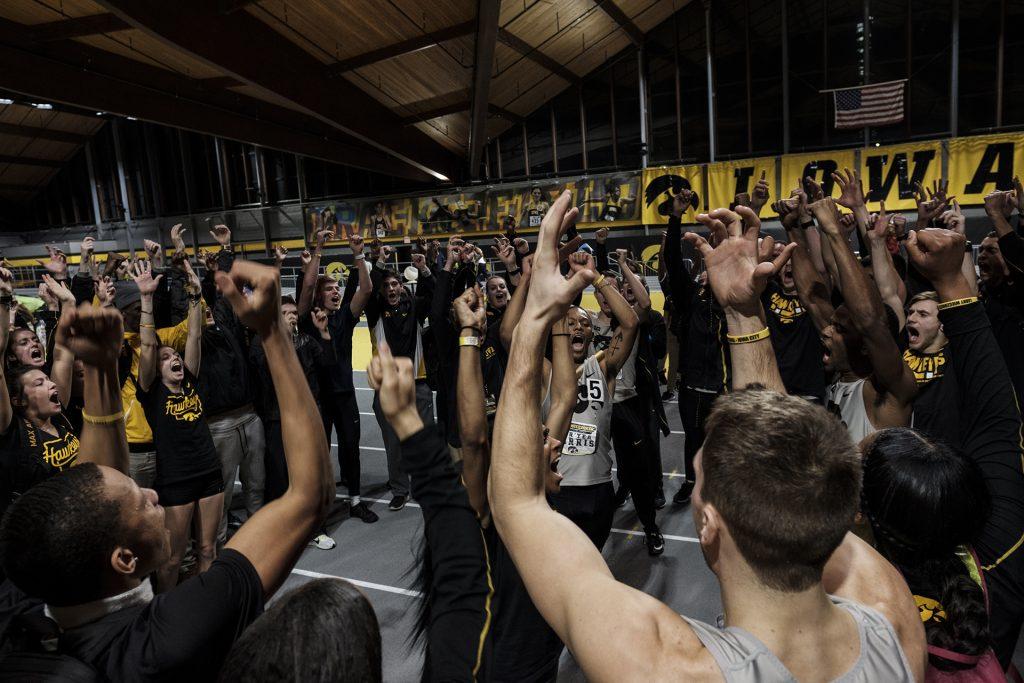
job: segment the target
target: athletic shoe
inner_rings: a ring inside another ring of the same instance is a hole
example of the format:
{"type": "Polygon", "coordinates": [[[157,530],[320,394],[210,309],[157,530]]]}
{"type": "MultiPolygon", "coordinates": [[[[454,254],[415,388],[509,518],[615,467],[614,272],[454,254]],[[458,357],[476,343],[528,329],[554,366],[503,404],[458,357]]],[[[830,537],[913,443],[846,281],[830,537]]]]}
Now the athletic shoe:
{"type": "Polygon", "coordinates": [[[666,503],[666,500],[663,489],[659,489],[656,493],[654,499],[654,503],[655,509],[659,510],[665,507],[666,503]]]}
{"type": "Polygon", "coordinates": [[[694,482],[688,480],[683,483],[680,489],[673,498],[673,503],[676,505],[685,505],[690,502],[694,486],[694,482]]]}
{"type": "Polygon", "coordinates": [[[668,401],[673,399],[675,395],[673,391],[667,390],[662,394],[661,399],[664,401],[668,401]]]}
{"type": "Polygon", "coordinates": [[[404,508],[407,503],[407,495],[395,494],[391,500],[388,507],[390,511],[398,511],[404,508]]]}
{"type": "Polygon", "coordinates": [[[365,502],[358,502],[360,503],[350,506],[350,516],[352,517],[361,519],[365,523],[373,523],[379,520],[378,515],[368,508],[365,502]]]}
{"type": "Polygon", "coordinates": [[[651,556],[657,556],[663,554],[665,546],[663,535],[656,526],[651,530],[645,530],[645,543],[647,547],[648,554],[651,556]]]}
{"type": "Polygon", "coordinates": [[[614,503],[616,508],[620,508],[624,506],[626,502],[630,497],[630,490],[625,486],[620,486],[618,490],[615,493],[614,503]]]}
{"type": "Polygon", "coordinates": [[[329,536],[327,534],[321,533],[313,539],[310,543],[321,550],[329,550],[336,547],[336,542],[329,536]]]}

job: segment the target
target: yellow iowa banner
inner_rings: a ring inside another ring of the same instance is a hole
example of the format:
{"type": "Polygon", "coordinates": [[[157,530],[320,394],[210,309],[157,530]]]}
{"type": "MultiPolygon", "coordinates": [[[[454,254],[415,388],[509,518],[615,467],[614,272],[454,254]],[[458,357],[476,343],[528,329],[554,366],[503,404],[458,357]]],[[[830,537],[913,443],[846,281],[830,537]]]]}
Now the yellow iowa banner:
{"type": "Polygon", "coordinates": [[[708,208],[728,207],[738,193],[752,193],[754,186],[763,175],[768,182],[772,199],[780,195],[774,186],[776,182],[775,173],[776,157],[760,158],[714,163],[708,165],[708,208]]]}
{"type": "Polygon", "coordinates": [[[982,204],[985,195],[997,189],[1002,190],[1012,189],[1012,178],[1024,172],[1024,137],[1017,135],[994,135],[949,139],[948,144],[949,159],[948,168],[950,182],[949,194],[957,197],[960,204],[982,204]]]}
{"type": "Polygon", "coordinates": [[[804,154],[782,156],[782,187],[778,189],[777,196],[788,197],[791,192],[803,178],[810,177],[820,184],[826,196],[839,194],[838,188],[833,191],[834,182],[831,174],[845,168],[854,168],[854,152],[850,150],[838,150],[804,154]]]}
{"type": "Polygon", "coordinates": [[[683,189],[695,191],[694,203],[684,216],[683,222],[695,222],[694,217],[695,213],[704,211],[706,204],[705,200],[701,165],[653,168],[643,170],[643,195],[642,218],[644,224],[648,225],[667,224],[672,204],[672,197],[683,189]]]}
{"type": "Polygon", "coordinates": [[[861,150],[860,172],[870,211],[879,211],[879,201],[885,201],[887,210],[912,210],[916,208],[914,197],[914,186],[917,181],[929,189],[934,181],[941,178],[941,144],[937,140],[923,143],[894,145],[861,150]]]}

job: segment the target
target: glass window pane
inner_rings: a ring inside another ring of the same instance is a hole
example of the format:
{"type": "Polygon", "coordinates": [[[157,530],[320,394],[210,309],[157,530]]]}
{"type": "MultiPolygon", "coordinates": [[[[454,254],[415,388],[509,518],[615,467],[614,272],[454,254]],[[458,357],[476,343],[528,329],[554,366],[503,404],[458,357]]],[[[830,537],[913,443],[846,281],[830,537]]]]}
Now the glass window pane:
{"type": "Polygon", "coordinates": [[[610,90],[608,82],[612,70],[606,68],[588,77],[583,85],[587,138],[586,144],[589,170],[608,168],[614,166],[614,157],[612,145],[610,90]]]}
{"type": "Polygon", "coordinates": [[[527,132],[527,142],[529,151],[530,175],[536,175],[553,173],[554,169],[553,163],[550,112],[548,106],[542,106],[528,117],[526,122],[527,132]]]}
{"type": "Polygon", "coordinates": [[[612,66],[614,95],[615,119],[619,167],[639,168],[641,161],[639,81],[637,55],[633,53],[625,56],[612,66]]]}

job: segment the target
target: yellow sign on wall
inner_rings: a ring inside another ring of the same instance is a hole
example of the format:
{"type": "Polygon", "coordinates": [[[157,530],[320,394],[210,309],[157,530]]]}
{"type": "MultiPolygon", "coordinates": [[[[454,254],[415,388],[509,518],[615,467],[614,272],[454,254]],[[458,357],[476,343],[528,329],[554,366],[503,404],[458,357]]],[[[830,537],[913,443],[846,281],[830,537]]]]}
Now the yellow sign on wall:
{"type": "Polygon", "coordinates": [[[864,149],[861,153],[860,172],[870,211],[879,211],[879,202],[884,200],[888,211],[915,209],[914,185],[917,181],[930,189],[932,182],[941,178],[941,144],[937,141],[915,144],[906,144],[864,149]]]}
{"type": "Polygon", "coordinates": [[[832,178],[832,174],[845,168],[854,168],[854,152],[850,150],[838,150],[821,152],[810,154],[795,154],[782,157],[782,186],[779,190],[779,196],[788,197],[791,192],[803,178],[810,177],[820,184],[826,196],[839,196],[838,186],[833,190],[835,184],[832,178]]]}
{"type": "Polygon", "coordinates": [[[642,219],[644,224],[650,225],[667,224],[672,205],[672,197],[685,188],[695,192],[694,206],[689,209],[684,217],[684,222],[695,222],[693,217],[697,211],[703,212],[706,205],[701,166],[693,165],[644,169],[643,175],[643,198],[642,219]]]}
{"type": "Polygon", "coordinates": [[[994,135],[973,137],[956,138],[948,140],[949,163],[948,167],[950,183],[949,194],[957,197],[960,204],[981,204],[985,195],[995,190],[1011,190],[1013,177],[1024,172],[1024,138],[1019,135],[994,135]]]}
{"type": "Polygon", "coordinates": [[[712,209],[729,206],[738,193],[752,193],[755,185],[763,175],[768,182],[772,200],[780,196],[775,187],[776,179],[776,157],[761,158],[713,163],[708,165],[708,207],[712,209]]]}

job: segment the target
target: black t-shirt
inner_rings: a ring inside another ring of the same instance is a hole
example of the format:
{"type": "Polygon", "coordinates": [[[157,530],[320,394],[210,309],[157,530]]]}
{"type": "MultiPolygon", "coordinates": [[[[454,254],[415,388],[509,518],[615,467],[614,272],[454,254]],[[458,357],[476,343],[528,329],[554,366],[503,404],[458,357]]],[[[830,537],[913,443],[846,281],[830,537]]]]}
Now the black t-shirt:
{"type": "Polygon", "coordinates": [[[186,367],[180,393],[172,393],[160,379],[156,377],[148,392],[138,386],[137,395],[153,433],[156,452],[156,482],[159,487],[204,476],[220,471],[221,465],[204,414],[203,404],[196,387],[196,379],[186,367]]]}
{"type": "Polygon", "coordinates": [[[903,360],[914,374],[918,392],[913,404],[912,427],[932,437],[937,437],[954,444],[959,442],[960,437],[957,406],[960,399],[956,394],[958,383],[953,379],[946,383],[945,373],[948,360],[948,346],[933,354],[920,353],[907,349],[903,354],[903,360]]]}
{"type": "Polygon", "coordinates": [[[30,488],[74,464],[79,453],[79,440],[66,417],[61,414],[54,417],[51,422],[59,433],[55,436],[37,427],[27,418],[14,415],[6,432],[0,433],[0,516],[11,502],[30,488]]]}
{"type": "MultiPolygon", "coordinates": [[[[352,361],[352,337],[359,320],[352,312],[350,306],[346,301],[339,310],[328,315],[328,328],[335,353],[336,364],[324,367],[319,377],[319,386],[321,394],[354,393],[352,361]]],[[[311,316],[307,314],[300,320],[300,330],[316,340],[321,339],[320,332],[312,322],[311,316]]]]}
{"type": "Polygon", "coordinates": [[[65,630],[61,638],[61,650],[92,666],[108,681],[211,681],[216,679],[224,659],[239,636],[263,612],[263,588],[258,574],[249,560],[237,551],[225,549],[205,572],[154,598],[148,605],[126,608],[85,625],[65,630]]]}
{"type": "Polygon", "coordinates": [[[799,396],[816,397],[823,402],[825,391],[825,378],[823,364],[823,351],[818,332],[807,309],[796,294],[786,294],[782,286],[774,280],[769,281],[761,297],[781,377],[788,393],[799,396]]]}

